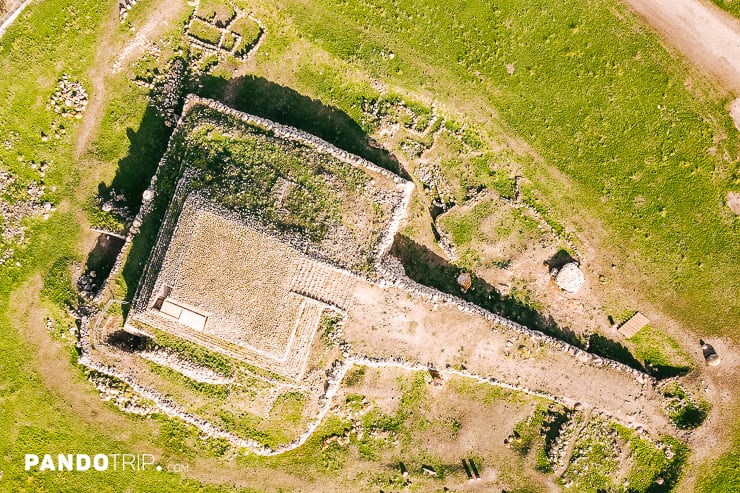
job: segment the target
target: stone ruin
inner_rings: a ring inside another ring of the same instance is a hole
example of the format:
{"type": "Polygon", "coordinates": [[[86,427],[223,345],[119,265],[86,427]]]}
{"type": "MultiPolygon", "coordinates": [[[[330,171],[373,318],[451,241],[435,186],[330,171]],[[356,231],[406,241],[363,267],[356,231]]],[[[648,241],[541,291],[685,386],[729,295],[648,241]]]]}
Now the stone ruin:
{"type": "Polygon", "coordinates": [[[66,118],[72,118],[81,119],[88,103],[88,95],[81,82],[72,80],[69,75],[64,74],[59,80],[55,91],[47,104],[48,109],[66,118]]]}
{"type": "MultiPolygon", "coordinates": [[[[156,184],[165,176],[168,156],[179,144],[173,145],[187,115],[200,106],[262,129],[297,146],[306,146],[337,159],[375,177],[373,181],[389,183],[382,191],[392,209],[380,227],[371,260],[379,267],[377,276],[356,273],[330,259],[299,235],[282,234],[260,222],[260,218],[231,211],[211,201],[211,197],[187,188],[193,178],[186,169],[181,175],[126,320],[125,329],[133,333],[151,335],[152,329],[171,334],[294,381],[303,379],[307,354],[318,325],[318,314],[330,310],[345,318],[354,310],[353,285],[396,289],[436,311],[438,306],[456,307],[464,317],[477,317],[490,323],[492,339],[528,338],[542,350],[549,351],[587,374],[609,371],[642,395],[655,385],[654,378],[622,364],[596,356],[494,314],[458,298],[418,284],[406,277],[401,265],[387,254],[401,220],[405,216],[413,184],[356,156],[339,149],[307,133],[228,108],[221,103],[189,96],[166,154],[145,195],[145,199],[127,239],[127,245],[150,214],[160,189],[156,184]]],[[[454,375],[572,405],[574,400],[543,389],[528,388],[526,382],[508,383],[497,378],[448,367],[435,369],[432,363],[411,362],[397,356],[370,355],[355,351],[341,336],[341,327],[329,338],[339,347],[343,357],[327,369],[316,418],[298,438],[273,450],[250,439],[245,440],[187,412],[161,394],[143,386],[128,372],[91,358],[91,318],[82,323],[80,362],[91,370],[120,379],[138,393],[153,402],[166,414],[181,418],[211,437],[221,437],[261,455],[273,455],[298,447],[308,439],[330,409],[332,399],[348,370],[354,365],[397,368],[413,371],[433,371],[440,377],[454,375]]],[[[618,420],[629,425],[644,416],[620,410],[618,420]]],[[[576,264],[566,270],[576,269],[574,287],[583,276],[576,264]]]]}
{"type": "MultiPolygon", "coordinates": [[[[350,307],[355,275],[346,268],[356,263],[352,238],[345,235],[334,252],[322,250],[326,242],[317,245],[298,234],[287,234],[276,231],[260,217],[240,213],[213,202],[219,190],[193,190],[194,177],[186,164],[135,297],[125,327],[130,332],[152,336],[152,328],[172,334],[255,366],[295,380],[302,378],[312,340],[324,310],[330,310],[342,315],[350,307]]],[[[377,233],[368,236],[375,244],[371,249],[376,260],[388,249],[407,202],[412,185],[399,177],[337,149],[311,136],[270,122],[273,131],[293,149],[299,145],[347,164],[366,175],[369,181],[363,195],[371,198],[373,207],[361,213],[369,216],[374,209],[387,211],[385,224],[376,225],[377,233]]],[[[239,114],[241,125],[266,124],[248,115],[239,114]]],[[[184,113],[207,106],[192,97],[184,113]]],[[[328,234],[328,243],[337,243],[338,234],[328,234]]],[[[278,203],[282,198],[282,194],[271,194],[278,203]]],[[[288,181],[282,179],[277,182],[283,189],[288,181]]],[[[156,192],[153,188],[147,194],[150,200],[156,192]]],[[[358,216],[353,224],[362,222],[358,216]]]]}

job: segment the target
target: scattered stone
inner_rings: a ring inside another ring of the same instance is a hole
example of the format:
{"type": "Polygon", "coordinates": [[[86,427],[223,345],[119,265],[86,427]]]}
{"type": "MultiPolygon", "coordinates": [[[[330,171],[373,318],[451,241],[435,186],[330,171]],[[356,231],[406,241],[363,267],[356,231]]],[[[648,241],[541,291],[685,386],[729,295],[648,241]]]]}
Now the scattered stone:
{"type": "MultiPolygon", "coordinates": [[[[88,95],[81,82],[70,80],[69,75],[64,74],[57,84],[57,87],[47,104],[47,109],[59,114],[64,117],[71,118],[82,118],[82,114],[85,110],[88,104],[88,95]]],[[[42,131],[42,141],[46,142],[44,133],[42,131]]],[[[60,132],[64,133],[63,127],[60,127],[60,132]]]]}
{"type": "Polygon", "coordinates": [[[463,292],[464,293],[470,289],[472,285],[472,277],[470,273],[464,272],[457,276],[456,280],[458,285],[463,292]]]}

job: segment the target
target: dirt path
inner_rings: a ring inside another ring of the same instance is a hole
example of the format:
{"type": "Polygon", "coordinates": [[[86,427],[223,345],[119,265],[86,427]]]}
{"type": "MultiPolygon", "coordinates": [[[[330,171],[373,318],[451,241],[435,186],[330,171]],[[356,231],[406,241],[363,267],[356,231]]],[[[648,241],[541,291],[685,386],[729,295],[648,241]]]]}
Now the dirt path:
{"type": "MultiPolygon", "coordinates": [[[[33,355],[35,359],[34,369],[42,376],[45,386],[58,397],[57,403],[63,410],[80,417],[84,422],[103,427],[112,427],[118,431],[116,438],[127,441],[132,439],[132,419],[121,413],[115,412],[101,404],[98,392],[81,376],[78,368],[70,364],[68,351],[63,350],[59,342],[52,340],[43,323],[46,313],[39,298],[42,282],[40,275],[36,275],[28,282],[12,293],[9,302],[8,316],[20,330],[26,341],[34,348],[33,355]]],[[[144,443],[137,440],[136,445],[144,447],[144,443]]]]}
{"type": "Polygon", "coordinates": [[[700,68],[718,80],[720,84],[730,91],[740,96],[740,21],[707,1],[703,0],[623,0],[647,23],[655,28],[667,42],[700,68]]]}
{"type": "MultiPolygon", "coordinates": [[[[119,71],[143,52],[147,45],[155,40],[181,17],[187,7],[186,2],[178,1],[160,0],[154,5],[149,8],[149,14],[132,39],[123,45],[118,37],[112,36],[102,38],[99,42],[94,64],[88,75],[91,83],[89,104],[77,133],[75,148],[75,153],[77,157],[81,156],[87,149],[99,127],[102,118],[105,105],[105,87],[106,77],[119,71]]],[[[111,13],[106,21],[106,30],[112,32],[118,31],[119,19],[117,6],[111,13]]]]}

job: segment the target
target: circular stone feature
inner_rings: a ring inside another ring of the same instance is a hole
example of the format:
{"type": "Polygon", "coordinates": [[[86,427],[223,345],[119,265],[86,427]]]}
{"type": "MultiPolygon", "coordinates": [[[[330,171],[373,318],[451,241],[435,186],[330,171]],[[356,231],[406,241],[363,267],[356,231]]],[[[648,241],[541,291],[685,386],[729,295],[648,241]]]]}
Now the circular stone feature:
{"type": "Polygon", "coordinates": [[[555,276],[555,280],[558,286],[563,290],[570,293],[576,293],[585,281],[584,275],[575,262],[571,262],[562,267],[555,276]]]}

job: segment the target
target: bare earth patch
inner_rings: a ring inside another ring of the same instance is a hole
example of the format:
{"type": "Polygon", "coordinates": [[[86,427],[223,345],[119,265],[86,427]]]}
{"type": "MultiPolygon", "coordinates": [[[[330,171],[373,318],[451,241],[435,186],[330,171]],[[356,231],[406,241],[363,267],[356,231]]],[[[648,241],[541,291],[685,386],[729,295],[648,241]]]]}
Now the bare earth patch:
{"type": "Polygon", "coordinates": [[[737,129],[740,130],[740,98],[737,98],[730,103],[729,108],[729,113],[734,122],[737,129]]]}
{"type": "Polygon", "coordinates": [[[735,214],[740,216],[740,193],[736,192],[728,192],[727,197],[727,205],[735,214]]]}

